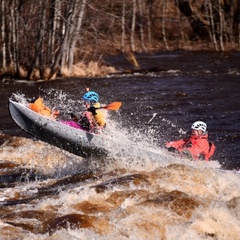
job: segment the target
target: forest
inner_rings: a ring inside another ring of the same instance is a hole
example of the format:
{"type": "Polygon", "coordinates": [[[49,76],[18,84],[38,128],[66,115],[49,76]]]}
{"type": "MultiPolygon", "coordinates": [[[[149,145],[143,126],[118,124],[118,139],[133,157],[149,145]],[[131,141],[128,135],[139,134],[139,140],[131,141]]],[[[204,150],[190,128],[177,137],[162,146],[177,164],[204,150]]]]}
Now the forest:
{"type": "Polygon", "coordinates": [[[0,17],[1,32],[0,39],[1,50],[0,55],[0,78],[8,77],[16,79],[36,80],[41,79],[54,79],[60,77],[74,77],[99,76],[115,72],[114,68],[104,63],[103,56],[110,54],[115,55],[122,53],[137,68],[138,64],[135,54],[140,53],[150,54],[161,51],[189,50],[194,51],[240,51],[240,0],[107,0],[101,1],[95,0],[1,0],[0,17]]]}

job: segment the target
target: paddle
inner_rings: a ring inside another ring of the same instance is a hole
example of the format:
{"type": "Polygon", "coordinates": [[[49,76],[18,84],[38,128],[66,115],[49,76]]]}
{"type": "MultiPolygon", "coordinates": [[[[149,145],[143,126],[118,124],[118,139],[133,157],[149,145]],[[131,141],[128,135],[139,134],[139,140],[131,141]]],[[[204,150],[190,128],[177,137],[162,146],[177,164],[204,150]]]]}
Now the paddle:
{"type": "MultiPolygon", "coordinates": [[[[108,105],[99,107],[99,108],[92,107],[88,109],[86,109],[94,114],[95,112],[96,114],[96,109],[100,109],[113,110],[117,110],[121,107],[122,103],[120,102],[114,102],[108,105]],[[93,108],[92,110],[90,109],[93,108]]],[[[72,113],[69,113],[71,117],[74,121],[77,121],[78,119],[76,115],[72,113]]]]}
{"type": "Polygon", "coordinates": [[[102,108],[108,110],[117,110],[121,107],[122,103],[120,102],[114,102],[110,104],[109,105],[100,107],[100,108],[95,108],[98,109],[102,109],[102,108]]]}

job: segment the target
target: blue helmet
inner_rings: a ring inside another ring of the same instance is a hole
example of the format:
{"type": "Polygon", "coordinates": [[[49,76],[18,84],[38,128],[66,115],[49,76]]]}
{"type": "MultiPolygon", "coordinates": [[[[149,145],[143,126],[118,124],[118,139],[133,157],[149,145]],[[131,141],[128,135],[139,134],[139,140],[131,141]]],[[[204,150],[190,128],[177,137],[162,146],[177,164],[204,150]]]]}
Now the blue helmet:
{"type": "Polygon", "coordinates": [[[85,93],[83,97],[84,100],[89,101],[93,101],[98,102],[99,98],[99,96],[96,92],[92,91],[89,91],[85,93]]]}

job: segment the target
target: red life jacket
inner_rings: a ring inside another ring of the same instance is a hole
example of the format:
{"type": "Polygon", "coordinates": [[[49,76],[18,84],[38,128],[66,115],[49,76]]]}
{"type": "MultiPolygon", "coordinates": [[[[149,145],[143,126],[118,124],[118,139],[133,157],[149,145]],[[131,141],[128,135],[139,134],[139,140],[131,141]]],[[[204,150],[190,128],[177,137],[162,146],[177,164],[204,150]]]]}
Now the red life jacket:
{"type": "Polygon", "coordinates": [[[214,153],[216,148],[214,144],[212,143],[214,142],[209,141],[209,150],[208,154],[205,155],[205,160],[207,160],[207,162],[210,158],[211,157],[212,157],[214,153]]]}
{"type": "Polygon", "coordinates": [[[208,161],[210,157],[214,154],[215,150],[215,145],[211,142],[209,142],[208,138],[208,134],[206,134],[199,136],[193,135],[190,137],[183,139],[166,143],[166,147],[168,148],[172,147],[179,151],[180,153],[186,151],[190,152],[191,155],[194,160],[200,159],[202,158],[208,161]]]}

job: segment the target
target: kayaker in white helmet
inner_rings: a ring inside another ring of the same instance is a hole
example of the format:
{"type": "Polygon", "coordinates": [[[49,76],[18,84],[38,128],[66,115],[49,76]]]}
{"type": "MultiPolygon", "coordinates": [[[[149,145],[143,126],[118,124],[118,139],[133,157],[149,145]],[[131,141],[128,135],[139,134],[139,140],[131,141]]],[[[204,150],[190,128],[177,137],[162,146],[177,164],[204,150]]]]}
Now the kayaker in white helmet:
{"type": "Polygon", "coordinates": [[[201,121],[196,121],[191,125],[192,132],[191,136],[187,137],[183,139],[169,142],[166,143],[166,147],[169,151],[173,152],[177,152],[186,156],[194,160],[199,160],[203,159],[207,161],[209,161],[210,157],[212,157],[215,151],[215,145],[211,142],[208,139],[207,125],[205,122],[201,121]]]}

